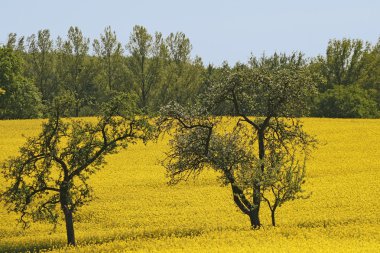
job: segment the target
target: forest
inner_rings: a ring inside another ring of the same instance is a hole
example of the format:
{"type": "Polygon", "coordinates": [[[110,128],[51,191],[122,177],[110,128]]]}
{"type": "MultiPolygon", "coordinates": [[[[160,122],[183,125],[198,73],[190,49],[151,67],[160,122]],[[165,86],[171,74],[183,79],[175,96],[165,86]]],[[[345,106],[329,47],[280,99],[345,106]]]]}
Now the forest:
{"type": "MultiPolygon", "coordinates": [[[[135,25],[126,44],[121,43],[112,27],[106,27],[100,37],[93,40],[86,38],[78,27],[70,27],[65,37],[52,38],[50,31],[45,29],[26,37],[10,32],[7,42],[0,47],[0,119],[21,119],[46,117],[46,112],[56,98],[63,97],[70,102],[68,116],[75,117],[99,115],[99,105],[118,94],[133,94],[142,113],[157,114],[160,108],[172,101],[184,106],[193,103],[198,95],[208,89],[211,84],[222,80],[224,71],[243,67],[254,68],[261,64],[277,66],[289,61],[312,74],[318,90],[308,103],[311,110],[307,116],[316,117],[349,118],[376,118],[380,116],[380,40],[374,45],[359,39],[332,39],[328,42],[325,54],[307,58],[301,51],[290,54],[276,53],[270,56],[263,55],[259,56],[251,55],[246,63],[237,63],[232,67],[226,61],[220,66],[203,63],[201,56],[192,56],[192,45],[189,38],[182,32],[171,33],[166,37],[160,32],[149,33],[145,27],[135,25]]],[[[221,106],[214,114],[219,115],[235,114],[221,106]]]]}

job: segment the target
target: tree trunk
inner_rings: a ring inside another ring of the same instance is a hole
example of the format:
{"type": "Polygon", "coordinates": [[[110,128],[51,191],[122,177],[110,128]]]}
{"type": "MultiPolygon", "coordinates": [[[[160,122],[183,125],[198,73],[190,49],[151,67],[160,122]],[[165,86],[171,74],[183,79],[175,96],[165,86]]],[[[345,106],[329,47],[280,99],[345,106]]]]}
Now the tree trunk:
{"type": "Polygon", "coordinates": [[[275,209],[273,209],[272,211],[271,209],[271,214],[272,226],[276,226],[275,217],[275,209]]]}
{"type": "Polygon", "coordinates": [[[250,219],[252,228],[256,229],[260,228],[261,225],[259,215],[260,206],[261,200],[260,189],[260,185],[255,182],[253,200],[253,208],[250,213],[250,219]]]}
{"type": "Polygon", "coordinates": [[[261,225],[259,215],[259,210],[258,208],[254,208],[250,213],[249,217],[250,217],[251,226],[253,229],[257,229],[260,228],[261,225]]]}
{"type": "Polygon", "coordinates": [[[79,110],[80,104],[79,106],[79,101],[76,101],[75,110],[75,117],[79,117],[79,113],[80,109],[79,110]]]}
{"type": "Polygon", "coordinates": [[[109,90],[112,90],[112,75],[111,71],[112,73],[111,68],[111,57],[110,55],[106,56],[108,57],[107,59],[108,63],[107,61],[108,73],[107,72],[108,77],[108,86],[109,90]]]}
{"type": "MultiPolygon", "coordinates": [[[[254,192],[253,195],[253,210],[251,210],[250,216],[251,224],[252,228],[256,229],[260,228],[261,225],[259,215],[261,200],[261,191],[260,182],[255,181],[253,187],[254,192]]],[[[257,134],[258,134],[259,153],[259,157],[262,162],[265,156],[264,135],[264,131],[263,129],[259,129],[257,134]]],[[[261,171],[264,172],[264,164],[262,164],[261,167],[261,171]]]]}
{"type": "Polygon", "coordinates": [[[75,246],[76,245],[75,238],[74,227],[73,222],[73,218],[72,211],[66,206],[64,207],[62,207],[65,217],[66,228],[67,236],[67,244],[71,246],[75,246]]]}
{"type": "Polygon", "coordinates": [[[60,200],[61,208],[64,214],[65,218],[67,237],[67,244],[71,246],[76,246],[74,230],[73,219],[73,214],[68,204],[69,203],[68,182],[66,181],[61,184],[60,189],[60,200]]]}
{"type": "MultiPolygon", "coordinates": [[[[259,158],[263,163],[263,161],[265,157],[265,153],[264,136],[264,129],[260,129],[259,131],[258,129],[258,136],[259,152],[259,158]]],[[[262,164],[261,167],[262,172],[264,172],[264,164],[262,164]]]]}

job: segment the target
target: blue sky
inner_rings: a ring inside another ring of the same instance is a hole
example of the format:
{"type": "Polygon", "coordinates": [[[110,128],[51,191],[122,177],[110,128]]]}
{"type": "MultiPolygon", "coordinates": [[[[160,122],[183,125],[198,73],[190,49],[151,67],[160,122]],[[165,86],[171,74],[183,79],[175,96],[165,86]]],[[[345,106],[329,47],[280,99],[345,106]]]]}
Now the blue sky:
{"type": "Polygon", "coordinates": [[[5,43],[8,33],[15,32],[19,35],[29,35],[36,32],[40,29],[49,28],[54,38],[59,35],[64,36],[70,26],[79,26],[86,36],[92,39],[97,38],[106,26],[110,25],[116,32],[120,41],[125,45],[134,25],[138,24],[146,27],[152,33],[158,30],[167,36],[170,32],[182,31],[189,37],[193,47],[192,54],[201,56],[205,63],[213,63],[218,66],[224,59],[233,64],[238,61],[246,62],[251,54],[260,55],[264,53],[302,51],[308,56],[314,56],[324,53],[329,39],[336,38],[359,38],[375,44],[380,36],[380,0],[361,0],[355,1],[345,0],[302,0],[263,0],[259,1],[237,0],[226,1],[222,0],[194,0],[190,1],[170,0],[138,0],[132,1],[110,0],[105,1],[89,0],[66,0],[62,1],[46,0],[1,0],[0,5],[0,43],[5,43]]]}

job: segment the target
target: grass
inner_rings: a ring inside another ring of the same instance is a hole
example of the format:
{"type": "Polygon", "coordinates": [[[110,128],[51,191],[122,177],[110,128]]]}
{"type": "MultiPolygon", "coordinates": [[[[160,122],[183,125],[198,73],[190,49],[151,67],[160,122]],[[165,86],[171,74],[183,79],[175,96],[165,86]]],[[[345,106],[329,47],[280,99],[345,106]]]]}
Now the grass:
{"type": "MultiPolygon", "coordinates": [[[[380,247],[380,186],[380,120],[344,119],[304,119],[304,124],[307,131],[317,136],[321,144],[309,162],[306,189],[313,194],[310,199],[287,203],[278,210],[277,217],[278,226],[274,228],[270,226],[270,212],[264,208],[261,215],[265,227],[258,231],[250,231],[248,217],[240,213],[233,203],[230,188],[220,186],[216,174],[210,171],[205,173],[197,179],[171,187],[166,185],[165,170],[157,163],[167,148],[167,139],[146,145],[138,144],[118,154],[108,157],[106,167],[92,177],[91,181],[97,198],[75,214],[75,228],[79,248],[65,248],[66,238],[63,221],[54,232],[50,224],[36,223],[25,231],[16,223],[17,215],[7,213],[3,207],[0,208],[0,252],[31,251],[74,252],[114,252],[137,251],[192,252],[197,251],[230,252],[377,252],[380,247]]],[[[22,135],[30,136],[38,134],[41,120],[18,120],[16,121],[0,121],[0,160],[17,153],[18,148],[25,140],[22,135]]],[[[0,178],[0,187],[4,183],[0,178]]]]}

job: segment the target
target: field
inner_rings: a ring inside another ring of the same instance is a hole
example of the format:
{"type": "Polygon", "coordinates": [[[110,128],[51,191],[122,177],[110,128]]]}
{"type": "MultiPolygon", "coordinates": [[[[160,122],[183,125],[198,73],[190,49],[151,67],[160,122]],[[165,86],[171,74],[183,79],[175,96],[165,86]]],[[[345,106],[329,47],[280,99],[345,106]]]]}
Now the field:
{"type": "MultiPolygon", "coordinates": [[[[36,223],[25,231],[16,223],[16,214],[8,214],[1,205],[0,210],[0,252],[26,251],[81,252],[122,252],[126,251],[205,252],[380,252],[380,120],[322,119],[305,119],[305,129],[319,138],[320,145],[309,162],[306,189],[313,194],[309,199],[287,203],[277,211],[277,219],[278,227],[270,227],[269,210],[264,208],[261,215],[264,227],[258,231],[250,231],[248,217],[240,213],[233,203],[230,188],[220,186],[215,173],[208,172],[196,180],[173,186],[166,185],[165,171],[158,163],[167,147],[167,139],[146,145],[138,144],[116,155],[108,157],[106,167],[90,179],[97,198],[75,214],[75,228],[79,247],[75,249],[65,247],[66,237],[62,222],[54,232],[50,224],[36,223]]],[[[0,121],[0,160],[17,153],[18,147],[25,141],[22,135],[31,136],[38,133],[41,121],[37,120],[18,120],[16,121],[0,121]]],[[[4,182],[0,178],[0,185],[4,182]]]]}

